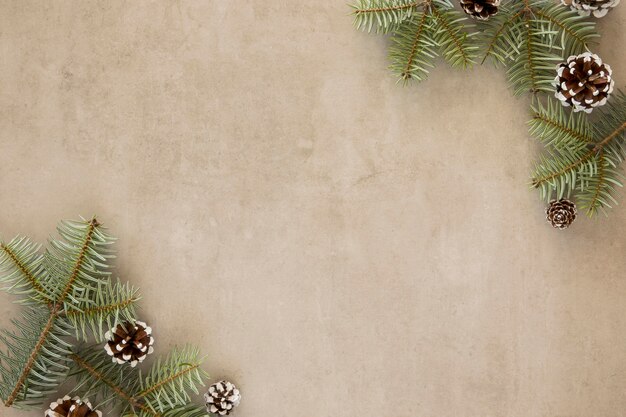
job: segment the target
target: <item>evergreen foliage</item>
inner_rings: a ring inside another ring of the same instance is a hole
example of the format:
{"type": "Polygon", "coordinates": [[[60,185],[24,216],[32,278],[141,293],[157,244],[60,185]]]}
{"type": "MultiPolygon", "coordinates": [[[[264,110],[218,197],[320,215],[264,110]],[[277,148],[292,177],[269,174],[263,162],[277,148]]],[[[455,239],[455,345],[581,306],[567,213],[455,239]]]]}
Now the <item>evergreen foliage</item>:
{"type": "Polygon", "coordinates": [[[447,0],[431,0],[419,1],[397,0],[360,0],[354,5],[355,27],[369,32],[392,33],[392,45],[389,50],[392,71],[397,74],[402,81],[421,81],[427,77],[428,69],[433,67],[433,59],[440,54],[451,66],[465,68],[470,67],[477,57],[478,47],[471,42],[473,35],[465,30],[468,26],[466,16],[453,8],[452,4],[447,0]]]}
{"type": "Polygon", "coordinates": [[[606,106],[597,110],[600,114],[591,122],[586,114],[570,112],[554,100],[549,100],[545,106],[538,102],[532,107],[533,117],[529,123],[531,134],[536,137],[545,145],[546,149],[536,166],[531,185],[539,190],[541,195],[545,200],[574,196],[582,208],[591,216],[600,211],[604,212],[617,203],[613,194],[617,187],[622,187],[623,175],[618,167],[626,156],[626,95],[620,91],[614,95],[606,106]]]}
{"type": "Polygon", "coordinates": [[[504,64],[507,68],[507,74],[516,94],[528,92],[552,92],[556,64],[564,60],[567,56],[585,51],[598,35],[595,29],[595,24],[567,8],[561,5],[548,0],[517,0],[504,3],[499,13],[489,20],[479,23],[478,28],[480,32],[479,41],[482,45],[482,63],[489,57],[497,64],[504,64]]]}
{"type": "Polygon", "coordinates": [[[0,283],[6,291],[19,297],[17,302],[23,305],[20,317],[13,320],[14,331],[0,330],[0,341],[4,348],[0,353],[0,394],[6,407],[26,408],[41,405],[53,395],[58,395],[59,386],[70,376],[74,376],[77,384],[73,392],[83,397],[92,395],[104,406],[111,406],[125,416],[152,417],[196,417],[208,415],[205,407],[191,403],[190,392],[197,393],[207,375],[200,368],[201,361],[197,349],[189,347],[173,350],[165,359],[158,359],[146,374],[135,368],[111,362],[101,345],[86,348],[77,344],[76,340],[101,342],[104,338],[104,333],[119,323],[134,320],[136,303],[140,298],[136,289],[111,278],[110,263],[114,256],[111,246],[114,240],[95,218],[87,220],[61,222],[57,228],[59,237],[50,240],[47,250],[41,253],[41,247],[24,237],[18,237],[7,243],[0,242],[0,283]]]}
{"type": "Polygon", "coordinates": [[[146,374],[127,366],[120,367],[103,354],[101,346],[97,345],[80,349],[78,352],[71,354],[73,364],[70,374],[77,378],[76,394],[99,400],[101,405],[110,405],[119,415],[145,417],[166,416],[203,416],[207,414],[205,406],[192,405],[189,391],[198,394],[198,387],[202,385],[207,375],[200,367],[201,363],[198,350],[192,347],[174,349],[167,357],[158,359],[146,374]]]}
{"type": "Polygon", "coordinates": [[[510,82],[516,95],[529,92],[533,94],[532,119],[529,123],[530,131],[546,147],[533,173],[532,185],[545,200],[573,196],[590,217],[617,204],[614,196],[616,188],[622,186],[622,175],[619,166],[626,156],[624,133],[626,121],[626,100],[623,93],[613,94],[605,107],[596,109],[592,116],[582,113],[574,113],[554,100],[541,97],[536,93],[555,94],[556,65],[570,56],[589,51],[599,36],[592,21],[552,0],[503,0],[498,12],[485,21],[478,21],[475,27],[467,24],[467,19],[446,0],[357,0],[353,7],[354,22],[357,29],[391,34],[390,57],[392,71],[404,82],[425,80],[438,55],[442,55],[452,66],[466,68],[476,61],[482,64],[489,60],[497,66],[505,67],[510,82]]]}

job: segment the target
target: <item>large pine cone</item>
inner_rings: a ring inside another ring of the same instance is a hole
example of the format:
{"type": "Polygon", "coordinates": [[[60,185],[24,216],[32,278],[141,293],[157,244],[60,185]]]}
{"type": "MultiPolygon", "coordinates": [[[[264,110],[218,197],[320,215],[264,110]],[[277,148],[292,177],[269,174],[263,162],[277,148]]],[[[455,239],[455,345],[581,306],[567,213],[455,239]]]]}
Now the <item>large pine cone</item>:
{"type": "Polygon", "coordinates": [[[210,386],[208,391],[205,395],[206,407],[209,412],[224,416],[230,414],[234,407],[238,406],[241,400],[241,396],[238,389],[230,382],[222,380],[210,386]]]}
{"type": "Polygon", "coordinates": [[[91,403],[87,400],[83,401],[78,397],[70,398],[68,395],[50,404],[50,408],[46,410],[44,416],[47,417],[102,417],[102,413],[97,410],[93,410],[91,403]]]}
{"type": "Polygon", "coordinates": [[[609,65],[604,63],[597,55],[587,52],[574,56],[570,56],[566,62],[562,63],[557,66],[557,75],[555,79],[556,91],[555,96],[566,106],[573,106],[575,112],[582,111],[589,113],[596,107],[604,105],[613,90],[614,82],[611,76],[612,71],[609,65]]]}
{"type": "Polygon", "coordinates": [[[486,20],[497,13],[501,0],[460,0],[460,4],[465,13],[474,18],[481,20],[486,20]]]}
{"type": "Polygon", "coordinates": [[[105,336],[108,341],[105,346],[105,350],[112,358],[113,362],[121,363],[129,363],[133,367],[144,360],[148,354],[153,353],[153,347],[154,339],[151,335],[151,328],[146,325],[146,323],[136,320],[134,324],[128,322],[119,324],[114,330],[107,332],[105,336]]]}
{"type": "Polygon", "coordinates": [[[580,15],[587,16],[591,14],[595,17],[602,17],[606,15],[610,9],[615,7],[619,4],[620,0],[561,0],[562,4],[569,5],[572,10],[577,11],[580,15]]]}
{"type": "Polygon", "coordinates": [[[554,228],[565,229],[570,226],[572,222],[576,219],[577,211],[575,203],[566,199],[562,199],[558,200],[552,200],[546,210],[547,220],[554,228]]]}

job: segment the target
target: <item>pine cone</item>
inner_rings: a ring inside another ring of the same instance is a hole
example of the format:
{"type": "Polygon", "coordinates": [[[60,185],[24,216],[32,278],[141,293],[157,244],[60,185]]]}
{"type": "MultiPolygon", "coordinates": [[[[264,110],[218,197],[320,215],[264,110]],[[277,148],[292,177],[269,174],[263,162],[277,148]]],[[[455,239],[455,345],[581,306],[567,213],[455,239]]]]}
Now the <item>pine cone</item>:
{"type": "Polygon", "coordinates": [[[566,199],[552,200],[546,210],[547,220],[554,228],[565,229],[570,226],[572,222],[576,219],[577,211],[575,203],[566,199]]]}
{"type": "Polygon", "coordinates": [[[577,11],[581,15],[588,16],[592,13],[594,17],[602,17],[606,15],[610,9],[615,7],[619,4],[620,0],[561,0],[561,3],[565,5],[569,5],[573,11],[577,11]]]}
{"type": "Polygon", "coordinates": [[[70,398],[68,395],[50,404],[50,408],[46,410],[44,416],[47,417],[102,417],[102,413],[97,410],[93,410],[91,403],[87,400],[83,401],[78,397],[70,398]]]}
{"type": "Polygon", "coordinates": [[[205,395],[206,406],[208,411],[211,413],[215,413],[223,416],[230,414],[234,407],[238,406],[241,400],[241,396],[238,389],[230,382],[222,380],[210,386],[208,391],[205,395]]]}
{"type": "Polygon", "coordinates": [[[555,96],[566,106],[573,106],[575,112],[582,111],[589,113],[596,107],[604,105],[613,90],[614,82],[611,76],[612,71],[609,65],[604,63],[597,55],[587,52],[574,56],[570,56],[565,63],[562,63],[557,66],[557,75],[555,79],[556,91],[555,96]]]}
{"type": "Polygon", "coordinates": [[[460,4],[464,12],[470,16],[480,20],[486,20],[497,13],[501,0],[460,0],[460,4]]]}
{"type": "Polygon", "coordinates": [[[108,341],[105,346],[106,352],[112,357],[112,361],[121,364],[127,362],[133,367],[144,360],[148,354],[153,353],[153,347],[154,339],[151,335],[151,328],[146,325],[146,323],[139,321],[135,321],[135,325],[129,322],[119,324],[114,330],[107,332],[105,336],[108,341]]]}

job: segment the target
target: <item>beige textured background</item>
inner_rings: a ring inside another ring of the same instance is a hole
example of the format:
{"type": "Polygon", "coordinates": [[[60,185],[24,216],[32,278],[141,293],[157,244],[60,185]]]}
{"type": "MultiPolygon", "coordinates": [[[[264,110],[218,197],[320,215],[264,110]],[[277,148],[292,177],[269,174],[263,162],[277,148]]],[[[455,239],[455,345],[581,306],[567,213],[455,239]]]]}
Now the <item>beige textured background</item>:
{"type": "MultiPolygon", "coordinates": [[[[557,232],[544,223],[542,202],[526,186],[537,145],[526,134],[528,99],[512,98],[502,73],[487,67],[464,73],[440,67],[426,84],[403,89],[387,71],[385,39],[353,31],[345,1],[64,1],[0,1],[0,144],[0,231],[5,239],[22,232],[43,241],[59,219],[97,214],[119,239],[118,273],[143,289],[144,318],[154,326],[160,353],[176,343],[195,342],[208,356],[207,368],[215,378],[228,377],[240,385],[244,398],[237,417],[388,416],[615,417],[626,410],[626,237],[626,205],[612,212],[610,219],[580,220],[568,231],[557,232]]],[[[626,85],[626,4],[601,21],[601,56],[613,66],[618,85],[626,85]]],[[[17,311],[6,296],[0,299],[3,324],[17,311]]],[[[22,414],[0,408],[0,417],[39,416],[40,412],[22,414]]]]}

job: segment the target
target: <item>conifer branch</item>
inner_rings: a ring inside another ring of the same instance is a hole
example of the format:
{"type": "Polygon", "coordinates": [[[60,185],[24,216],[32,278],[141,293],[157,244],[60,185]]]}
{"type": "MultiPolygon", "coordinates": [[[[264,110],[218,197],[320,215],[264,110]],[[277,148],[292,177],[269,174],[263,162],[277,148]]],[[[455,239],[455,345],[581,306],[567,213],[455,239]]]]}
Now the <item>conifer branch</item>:
{"type": "Polygon", "coordinates": [[[494,50],[496,43],[500,37],[509,26],[510,24],[521,16],[523,12],[522,9],[516,13],[502,22],[498,29],[496,29],[494,33],[488,43],[480,63],[482,65],[494,50]]]}
{"type": "Polygon", "coordinates": [[[595,25],[563,6],[555,4],[548,0],[523,0],[503,5],[500,13],[488,21],[478,23],[481,41],[486,45],[482,57],[481,64],[490,56],[497,62],[508,66],[509,81],[513,84],[516,95],[526,92],[536,93],[540,91],[551,92],[555,65],[567,56],[587,50],[589,45],[598,35],[595,30],[595,25]]]}
{"type": "Polygon", "coordinates": [[[415,12],[421,9],[429,7],[433,0],[357,0],[356,4],[351,6],[353,8],[354,24],[357,29],[371,32],[374,28],[377,32],[386,33],[395,30],[404,22],[410,20],[415,12]]]}
{"type": "Polygon", "coordinates": [[[38,253],[39,245],[33,243],[28,239],[24,237],[16,237],[8,243],[0,242],[0,283],[7,284],[3,289],[10,293],[16,294],[22,296],[20,303],[33,303],[44,304],[52,308],[51,297],[45,283],[46,278],[43,270],[42,263],[43,257],[38,253]]]}
{"type": "Polygon", "coordinates": [[[410,78],[411,71],[416,58],[416,53],[418,49],[418,46],[421,40],[421,36],[423,33],[427,15],[426,13],[422,13],[414,35],[414,40],[411,46],[411,49],[408,55],[408,59],[405,67],[401,74],[402,78],[406,79],[410,78]]]}
{"type": "Polygon", "coordinates": [[[96,315],[102,313],[107,313],[111,312],[115,310],[119,310],[123,309],[127,307],[131,304],[136,302],[140,299],[132,297],[133,298],[128,298],[118,302],[110,304],[85,309],[81,311],[77,310],[71,310],[66,312],[65,314],[70,317],[74,317],[83,315],[87,316],[92,315],[96,315]]]}
{"type": "Polygon", "coordinates": [[[626,121],[623,123],[612,132],[604,138],[598,143],[595,146],[593,150],[596,152],[600,151],[602,149],[606,146],[626,129],[626,121]]]}
{"type": "Polygon", "coordinates": [[[13,389],[7,398],[4,403],[6,407],[11,407],[23,386],[39,354],[45,343],[57,317],[56,311],[53,311],[50,316],[40,335],[23,368],[13,389]]]}
{"type": "MultiPolygon", "coordinates": [[[[524,16],[525,21],[526,33],[526,50],[527,56],[526,60],[527,64],[528,75],[530,82],[530,91],[533,92],[539,91],[537,80],[536,71],[533,60],[533,51],[532,46],[533,42],[532,39],[531,22],[529,18],[527,12],[524,16]]],[[[527,1],[525,0],[525,1],[527,5],[527,1]]]]}
{"type": "Polygon", "coordinates": [[[59,298],[56,302],[55,310],[60,310],[62,303],[64,303],[73,285],[77,278],[84,261],[88,248],[96,228],[99,224],[95,217],[89,222],[88,229],[74,265],[70,276],[59,298]]]}
{"type": "Polygon", "coordinates": [[[555,193],[557,198],[567,195],[574,194],[580,205],[591,217],[599,210],[604,211],[617,203],[613,195],[617,187],[621,187],[624,176],[618,168],[626,153],[626,95],[618,91],[611,98],[611,102],[604,108],[596,110],[600,115],[592,126],[584,113],[566,113],[560,104],[549,100],[546,107],[538,103],[533,109],[533,119],[529,122],[531,134],[538,137],[547,147],[546,155],[542,156],[532,180],[532,186],[539,189],[542,197],[548,199],[555,193]]]}
{"type": "MultiPolygon", "coordinates": [[[[546,183],[554,179],[565,175],[580,167],[584,164],[588,162],[597,154],[592,150],[577,158],[572,162],[568,164],[563,167],[559,168],[555,171],[543,176],[533,178],[532,184],[535,189],[546,183]]],[[[573,187],[576,184],[572,184],[573,187]]]]}
{"type": "Polygon", "coordinates": [[[428,39],[429,21],[431,17],[429,13],[421,12],[418,18],[404,24],[395,32],[392,38],[392,45],[389,49],[389,55],[391,62],[391,69],[400,77],[398,79],[406,82],[411,80],[420,81],[426,78],[428,73],[427,68],[433,68],[432,59],[437,55],[433,48],[434,44],[428,39]]]}
{"type": "Polygon", "coordinates": [[[76,280],[84,259],[95,229],[99,224],[94,217],[90,222],[82,247],[80,249],[71,274],[59,298],[55,301],[48,320],[34,346],[27,360],[13,389],[5,402],[5,407],[11,407],[20,391],[21,391],[39,355],[47,340],[51,330],[60,312],[72,286],[76,280]]]}
{"type": "Polygon", "coordinates": [[[107,260],[113,256],[107,247],[113,240],[100,230],[100,224],[94,219],[80,222],[62,222],[58,228],[61,240],[50,240],[50,247],[43,256],[36,254],[36,247],[25,240],[19,241],[13,246],[0,244],[0,281],[12,283],[28,289],[29,300],[41,296],[33,283],[38,283],[52,306],[26,304],[21,320],[13,320],[19,334],[0,329],[0,342],[6,347],[6,351],[0,351],[0,397],[8,408],[39,404],[56,390],[71,375],[77,384],[73,390],[85,399],[91,394],[101,401],[100,406],[111,403],[123,416],[150,417],[204,417],[208,415],[205,408],[191,403],[190,391],[197,394],[207,375],[200,367],[201,361],[198,350],[190,347],[173,350],[165,359],[158,359],[147,374],[129,366],[121,368],[117,361],[110,361],[101,346],[79,351],[74,348],[69,338],[73,333],[88,338],[86,330],[90,330],[95,339],[102,339],[103,326],[108,330],[117,326],[118,321],[131,321],[135,320],[134,305],[140,297],[132,286],[109,280],[107,260]],[[26,277],[24,271],[31,273],[26,277]]]}
{"type": "Polygon", "coordinates": [[[201,360],[197,348],[186,347],[181,349],[174,349],[164,360],[158,359],[149,372],[141,381],[141,390],[137,397],[143,399],[152,410],[160,412],[187,404],[190,400],[187,390],[198,393],[197,386],[203,385],[203,380],[206,376],[205,372],[200,369],[201,360]]]}
{"type": "Polygon", "coordinates": [[[80,353],[74,353],[73,357],[81,359],[76,361],[75,368],[72,373],[78,377],[79,383],[79,393],[83,396],[89,396],[109,400],[122,415],[135,415],[128,412],[128,406],[133,410],[138,410],[140,416],[157,416],[164,417],[173,415],[190,404],[191,398],[187,391],[197,392],[197,386],[202,385],[206,374],[200,367],[200,361],[197,349],[189,347],[181,349],[175,349],[163,359],[158,358],[146,375],[131,368],[120,368],[118,364],[108,360],[100,346],[94,346],[84,350],[80,353]],[[111,400],[112,394],[116,399],[111,400]],[[81,388],[86,385],[86,389],[81,388]]]}
{"type": "MultiPolygon", "coordinates": [[[[145,406],[137,401],[133,396],[127,393],[124,389],[107,377],[95,367],[91,365],[88,361],[80,356],[76,353],[72,353],[71,357],[77,365],[89,374],[94,379],[101,382],[106,385],[119,397],[128,403],[132,408],[139,408],[147,412],[149,410],[144,410],[145,406]]],[[[158,414],[152,414],[156,416],[158,414]]]]}
{"type": "Polygon", "coordinates": [[[567,126],[560,124],[557,120],[553,119],[541,114],[535,113],[533,117],[533,121],[538,121],[546,125],[550,126],[559,131],[563,134],[571,137],[582,143],[588,143],[592,141],[591,138],[567,126]]]}
{"type": "Polygon", "coordinates": [[[530,130],[531,135],[536,136],[544,145],[553,147],[560,151],[567,150],[576,152],[593,142],[593,133],[590,124],[585,116],[581,113],[569,112],[559,103],[554,104],[552,100],[548,100],[545,107],[540,100],[536,100],[532,107],[532,118],[529,122],[530,130]]]}
{"type": "Polygon", "coordinates": [[[169,376],[165,379],[161,381],[155,382],[152,386],[148,387],[139,393],[138,392],[137,397],[143,397],[157,390],[174,381],[195,370],[199,368],[199,364],[188,364],[187,367],[169,376]]]}
{"type": "Polygon", "coordinates": [[[0,243],[0,249],[4,252],[17,268],[21,271],[23,275],[27,280],[33,288],[36,291],[42,295],[46,293],[45,292],[38,279],[34,275],[26,266],[24,261],[20,260],[10,247],[3,243],[0,243]]]}
{"type": "Polygon", "coordinates": [[[587,206],[587,211],[589,215],[591,211],[593,211],[598,205],[602,189],[606,184],[606,172],[607,164],[605,160],[603,151],[600,151],[598,155],[599,162],[598,166],[598,170],[596,176],[597,180],[596,181],[595,189],[593,192],[593,196],[589,202],[587,206]]]}
{"type": "Polygon", "coordinates": [[[459,66],[463,68],[469,68],[474,62],[474,53],[477,48],[468,42],[472,35],[464,31],[465,27],[463,22],[467,19],[454,10],[445,10],[441,11],[438,7],[431,7],[431,12],[439,25],[434,37],[438,45],[441,48],[443,57],[454,67],[459,66]]]}

